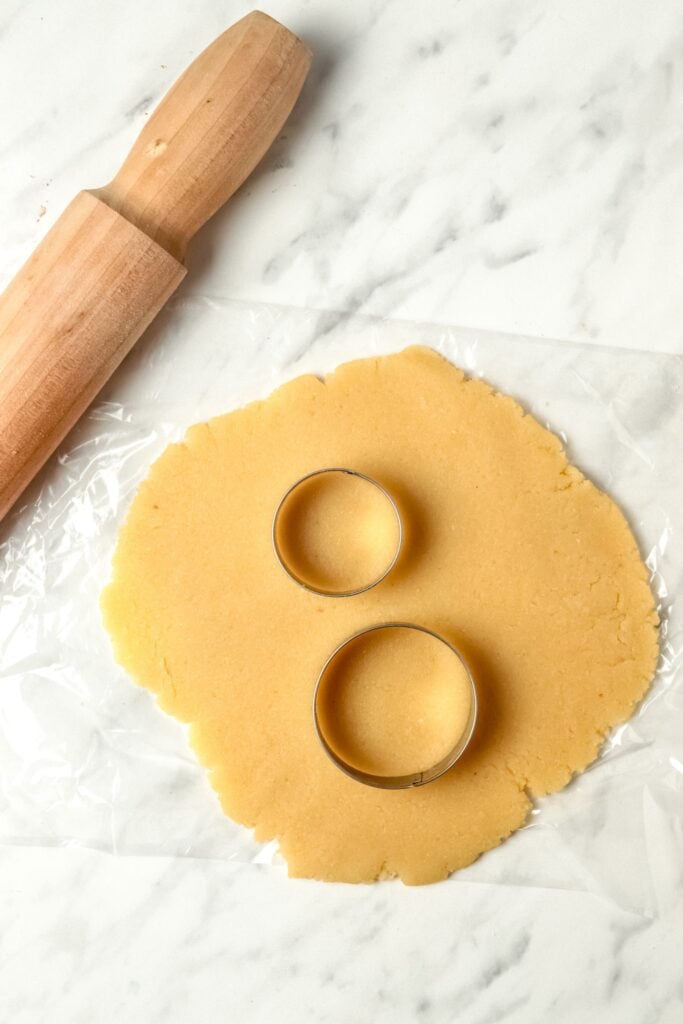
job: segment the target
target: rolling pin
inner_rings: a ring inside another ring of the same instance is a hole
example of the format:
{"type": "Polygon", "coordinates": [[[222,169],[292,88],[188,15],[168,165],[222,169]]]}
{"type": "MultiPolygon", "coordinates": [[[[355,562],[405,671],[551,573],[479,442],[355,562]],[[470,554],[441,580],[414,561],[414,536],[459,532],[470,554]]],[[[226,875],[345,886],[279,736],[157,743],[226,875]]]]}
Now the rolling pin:
{"type": "Polygon", "coordinates": [[[310,65],[311,53],[295,35],[263,13],[253,12],[232,26],[199,55],[166,95],[149,120],[117,175],[104,188],[80,191],[0,297],[0,520],[13,504],[83,412],[186,275],[184,259],[188,242],[245,180],[277,136],[298,97],[310,65]]]}

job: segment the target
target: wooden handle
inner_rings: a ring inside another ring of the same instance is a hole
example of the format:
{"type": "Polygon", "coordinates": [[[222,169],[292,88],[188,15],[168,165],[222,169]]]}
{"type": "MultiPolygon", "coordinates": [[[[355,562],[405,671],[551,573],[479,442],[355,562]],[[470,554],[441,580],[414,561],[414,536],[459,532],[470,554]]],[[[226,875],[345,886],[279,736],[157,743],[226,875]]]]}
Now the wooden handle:
{"type": "Polygon", "coordinates": [[[190,238],[240,185],[278,134],[298,95],[310,63],[310,53],[290,31],[261,13],[252,13],[227,31],[194,61],[155,111],[118,174],[106,188],[79,193],[0,297],[0,520],[6,513],[180,283],[186,271],[181,261],[190,238]]]}
{"type": "Polygon", "coordinates": [[[182,261],[188,241],[240,186],[269,148],[290,112],[301,89],[311,62],[311,53],[294,34],[262,12],[252,12],[216,39],[186,70],[153,113],[114,180],[95,194],[182,261]]]}

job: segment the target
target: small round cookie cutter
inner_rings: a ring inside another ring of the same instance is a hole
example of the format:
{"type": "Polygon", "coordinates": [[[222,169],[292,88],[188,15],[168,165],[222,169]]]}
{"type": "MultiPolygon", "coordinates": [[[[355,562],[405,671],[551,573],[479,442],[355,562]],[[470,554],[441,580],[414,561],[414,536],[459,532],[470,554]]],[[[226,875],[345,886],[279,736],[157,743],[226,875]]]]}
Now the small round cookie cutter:
{"type": "Polygon", "coordinates": [[[382,582],[395,566],[400,555],[403,543],[403,522],[398,506],[388,490],[375,479],[361,472],[343,467],[330,467],[313,471],[299,478],[289,487],[280,500],[273,517],[271,534],[273,548],[278,562],[290,578],[301,587],[317,595],[328,597],[352,597],[366,592],[382,582]],[[381,493],[393,513],[397,526],[397,542],[391,558],[378,576],[368,582],[353,588],[337,590],[319,588],[309,581],[298,575],[288,562],[281,549],[278,537],[278,529],[284,507],[292,495],[309,480],[329,474],[342,474],[360,479],[368,483],[381,493]]]}
{"type": "Polygon", "coordinates": [[[315,732],[326,754],[339,769],[353,779],[371,787],[393,790],[421,787],[441,777],[461,758],[471,739],[475,728],[478,710],[478,703],[476,687],[472,673],[467,663],[457,648],[441,635],[424,626],[408,622],[383,622],[360,630],[343,640],[328,657],[320,672],[315,685],[313,700],[313,716],[315,732]],[[469,715],[464,729],[451,749],[442,759],[425,770],[402,775],[387,776],[368,773],[357,768],[342,758],[330,745],[321,726],[319,711],[319,700],[323,684],[328,671],[340,654],[352,643],[359,638],[377,631],[398,628],[421,632],[430,636],[447,647],[460,662],[465,670],[471,695],[469,715]]]}

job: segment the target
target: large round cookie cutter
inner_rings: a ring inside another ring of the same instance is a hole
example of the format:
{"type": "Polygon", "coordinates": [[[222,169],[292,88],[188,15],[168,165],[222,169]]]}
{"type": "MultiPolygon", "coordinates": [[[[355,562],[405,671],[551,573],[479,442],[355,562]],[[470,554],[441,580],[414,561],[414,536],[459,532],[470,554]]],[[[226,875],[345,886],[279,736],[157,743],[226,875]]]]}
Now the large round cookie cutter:
{"type": "Polygon", "coordinates": [[[444,775],[463,755],[472,737],[476,724],[478,709],[477,692],[472,673],[467,663],[456,647],[443,636],[424,626],[408,622],[383,622],[360,630],[343,640],[328,657],[319,674],[314,688],[313,705],[313,717],[316,734],[326,754],[338,768],[351,778],[372,787],[393,790],[413,788],[425,785],[444,775]],[[387,776],[365,772],[342,758],[329,742],[322,725],[319,710],[321,693],[328,673],[344,650],[360,637],[385,629],[404,629],[424,633],[447,647],[465,670],[470,694],[470,706],[468,718],[464,728],[447,754],[435,764],[422,771],[399,775],[387,776]]]}

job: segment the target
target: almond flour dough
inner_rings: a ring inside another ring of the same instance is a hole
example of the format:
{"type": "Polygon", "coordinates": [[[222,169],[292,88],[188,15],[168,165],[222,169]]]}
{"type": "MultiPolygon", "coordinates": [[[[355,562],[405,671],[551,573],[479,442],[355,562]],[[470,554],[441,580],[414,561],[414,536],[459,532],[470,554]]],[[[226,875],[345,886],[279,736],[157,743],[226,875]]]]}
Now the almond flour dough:
{"type": "Polygon", "coordinates": [[[408,884],[432,882],[469,863],[525,823],[530,797],[558,790],[595,758],[606,731],[627,718],[650,684],[657,658],[657,620],[646,572],[628,525],[618,507],[568,463],[560,441],[510,399],[457,370],[428,349],[413,348],[394,356],[345,364],[323,382],[309,375],[290,382],[264,401],[189,429],[185,442],[168,447],[140,488],[120,534],[111,583],[103,594],[103,613],[118,659],[137,681],[155,693],[163,709],[191,725],[191,741],[228,815],[253,829],[258,840],[278,839],[292,875],[358,882],[397,874],[408,884]],[[481,704],[476,733],[464,756],[448,774],[422,789],[392,792],[368,788],[348,778],[326,758],[313,732],[311,706],[313,683],[326,656],[343,638],[374,622],[408,620],[427,625],[455,643],[473,668],[481,704]],[[271,518],[281,496],[297,477],[329,465],[350,466],[382,482],[400,504],[406,530],[404,552],[390,576],[366,594],[344,600],[317,597],[294,585],[276,562],[271,545],[271,518]]]}
{"type": "Polygon", "coordinates": [[[286,564],[298,580],[318,590],[336,592],[362,589],[381,577],[394,558],[399,542],[399,523],[387,497],[369,481],[350,474],[327,472],[301,482],[284,501],[278,519],[276,534],[278,546],[286,564]]]}
{"type": "Polygon", "coordinates": [[[318,721],[327,744],[346,764],[364,772],[380,776],[398,776],[428,771],[449,755],[462,739],[469,726],[472,712],[471,684],[464,665],[448,646],[430,635],[414,630],[387,627],[357,637],[347,644],[324,674],[317,701],[318,721]]]}

